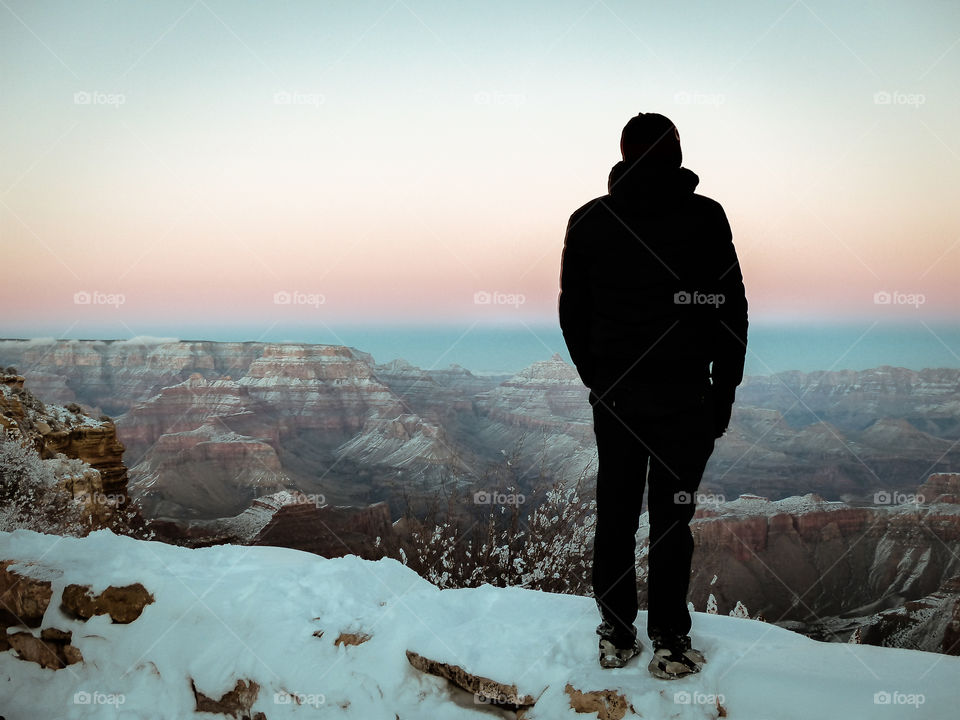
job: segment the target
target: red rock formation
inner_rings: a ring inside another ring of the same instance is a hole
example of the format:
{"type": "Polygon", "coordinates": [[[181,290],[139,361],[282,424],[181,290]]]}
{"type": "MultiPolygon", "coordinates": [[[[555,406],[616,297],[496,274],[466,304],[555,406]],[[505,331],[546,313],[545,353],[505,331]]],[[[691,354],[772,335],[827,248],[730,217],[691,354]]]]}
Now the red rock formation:
{"type": "Polygon", "coordinates": [[[960,504],[960,473],[934,473],[929,476],[925,482],[918,487],[917,495],[922,498],[921,502],[929,503],[940,502],[960,504]]]}
{"type": "MultiPolygon", "coordinates": [[[[756,495],[718,504],[706,503],[698,510],[691,527],[696,547],[689,598],[701,611],[712,593],[722,614],[732,611],[737,601],[742,601],[753,615],[759,613],[773,622],[786,620],[815,623],[831,615],[849,615],[868,607],[873,611],[931,594],[951,577],[960,573],[960,558],[952,550],[960,540],[960,516],[950,504],[851,506],[812,495],[772,502],[756,495]]],[[[936,477],[929,482],[930,488],[946,481],[936,477]]],[[[645,600],[647,590],[643,586],[640,599],[645,600]]]]}
{"type": "Polygon", "coordinates": [[[540,430],[545,429],[585,439],[592,437],[592,415],[587,399],[589,391],[582,383],[575,368],[556,354],[550,360],[535,363],[493,389],[476,396],[475,401],[478,408],[490,418],[507,425],[529,430],[540,430]]]}
{"type": "Polygon", "coordinates": [[[279,441],[279,433],[273,408],[250,396],[248,389],[233,380],[207,380],[195,372],[186,381],[163,389],[156,395],[130,409],[120,420],[120,430],[128,449],[128,460],[136,465],[163,435],[190,431],[214,419],[221,429],[263,439],[276,445],[279,441]]]}
{"type": "Polygon", "coordinates": [[[339,507],[328,507],[309,502],[292,502],[279,508],[267,524],[256,536],[252,544],[286,547],[312,552],[325,557],[338,557],[348,554],[354,554],[370,559],[378,559],[383,554],[378,548],[376,538],[381,538],[381,543],[392,534],[389,509],[386,503],[377,503],[363,508],[339,507]]]}
{"type": "Polygon", "coordinates": [[[867,644],[894,647],[903,647],[951,655],[960,656],[960,575],[948,580],[936,591],[920,599],[907,601],[901,606],[884,611],[868,619],[860,630],[860,642],[867,644]]]}
{"type": "Polygon", "coordinates": [[[136,467],[135,480],[131,485],[131,492],[150,517],[213,518],[229,516],[240,512],[257,496],[276,492],[288,484],[276,451],[270,444],[223,430],[212,422],[192,430],[162,435],[136,467]]]}
{"type": "Polygon", "coordinates": [[[0,431],[29,441],[43,459],[55,458],[58,454],[87,463],[91,471],[79,476],[71,476],[62,481],[75,497],[83,501],[93,527],[105,527],[115,520],[119,511],[129,506],[128,487],[128,472],[123,460],[124,446],[118,439],[116,426],[110,417],[102,416],[97,420],[85,413],[76,403],[65,407],[44,404],[25,388],[23,376],[3,374],[0,379],[0,431]]]}

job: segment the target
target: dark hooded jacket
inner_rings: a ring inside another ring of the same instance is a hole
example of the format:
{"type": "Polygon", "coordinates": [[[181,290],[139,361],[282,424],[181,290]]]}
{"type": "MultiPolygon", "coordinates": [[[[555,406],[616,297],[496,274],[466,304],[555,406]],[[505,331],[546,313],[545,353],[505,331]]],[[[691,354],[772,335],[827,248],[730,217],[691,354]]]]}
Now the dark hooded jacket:
{"type": "Polygon", "coordinates": [[[608,194],[588,202],[573,213],[567,227],[561,268],[559,308],[560,324],[572,358],[585,384],[599,395],[620,382],[696,384],[712,381],[715,391],[732,403],[735,388],[742,378],[747,336],[747,301],[729,224],[720,203],[694,192],[700,178],[687,168],[651,170],[640,163],[621,162],[612,167],[608,181],[608,194]]]}

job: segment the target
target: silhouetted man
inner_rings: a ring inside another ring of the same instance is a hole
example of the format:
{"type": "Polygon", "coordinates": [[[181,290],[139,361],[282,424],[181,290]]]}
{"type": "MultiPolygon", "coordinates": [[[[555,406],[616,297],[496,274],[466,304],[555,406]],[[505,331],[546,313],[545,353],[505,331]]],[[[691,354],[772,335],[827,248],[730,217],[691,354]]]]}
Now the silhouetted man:
{"type": "Polygon", "coordinates": [[[715,200],[694,193],[699,177],[683,167],[678,131],[670,120],[660,114],[642,113],[628,121],[621,136],[622,161],[613,166],[608,179],[608,194],[586,203],[569,217],[562,260],[559,306],[560,323],[569,352],[590,394],[599,459],[592,587],[600,609],[600,663],[605,667],[621,667],[641,650],[634,624],[638,610],[634,547],[644,488],[647,484],[650,537],[648,561],[648,633],[655,652],[648,669],[657,677],[674,678],[698,671],[705,658],[690,645],[691,618],[686,603],[693,545],[689,524],[695,512],[696,492],[716,439],[726,431],[743,369],[747,336],[747,306],[741,272],[725,212],[715,200]]]}

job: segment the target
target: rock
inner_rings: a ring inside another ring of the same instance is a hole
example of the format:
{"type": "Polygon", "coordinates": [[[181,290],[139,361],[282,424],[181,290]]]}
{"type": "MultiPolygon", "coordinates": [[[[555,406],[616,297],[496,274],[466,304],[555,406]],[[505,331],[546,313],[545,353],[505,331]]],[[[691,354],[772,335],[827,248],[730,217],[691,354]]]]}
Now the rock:
{"type": "Polygon", "coordinates": [[[90,468],[79,475],[68,473],[61,483],[83,506],[83,516],[88,519],[91,529],[109,527],[128,503],[127,489],[128,473],[123,461],[124,445],[119,441],[113,420],[97,420],[86,414],[78,404],[72,403],[66,407],[44,404],[23,386],[23,377],[17,377],[15,382],[7,382],[7,377],[0,385],[0,432],[5,432],[32,444],[43,460],[55,460],[61,456],[82,461],[90,468]]]}
{"type": "Polygon", "coordinates": [[[239,513],[259,496],[280,491],[288,482],[274,446],[267,442],[227,430],[219,421],[213,421],[190,430],[166,433],[160,436],[133,470],[134,481],[130,491],[148,516],[175,517],[207,520],[239,513]]]}
{"type": "Polygon", "coordinates": [[[21,624],[31,627],[39,627],[52,596],[51,581],[35,579],[8,569],[15,562],[3,560],[0,564],[0,628],[21,624]]]}
{"type": "Polygon", "coordinates": [[[888,609],[867,620],[866,624],[857,628],[860,643],[884,646],[903,647],[955,656],[960,656],[960,575],[947,581],[936,591],[917,600],[909,600],[899,607],[888,609]]]}
{"type": "Polygon", "coordinates": [[[258,683],[252,680],[238,680],[234,688],[223,694],[218,700],[214,700],[198,690],[192,678],[191,685],[196,701],[196,711],[222,714],[237,718],[248,718],[252,720],[267,720],[262,712],[250,717],[251,706],[256,702],[260,687],[258,683]]]}
{"type": "Polygon", "coordinates": [[[481,676],[473,675],[458,666],[429,659],[407,649],[406,654],[411,665],[422,672],[444,678],[461,688],[473,694],[483,701],[516,709],[527,706],[532,706],[536,700],[530,695],[519,695],[516,685],[509,685],[481,676]]]}
{"type": "Polygon", "coordinates": [[[932,473],[925,482],[918,487],[917,495],[922,497],[922,503],[947,503],[960,504],[960,473],[932,473]]]}
{"type": "Polygon", "coordinates": [[[368,641],[371,637],[370,635],[362,632],[355,633],[341,632],[334,642],[335,646],[346,645],[359,645],[368,641]]]}
{"type": "Polygon", "coordinates": [[[370,559],[377,559],[383,555],[377,548],[376,538],[386,539],[394,534],[387,503],[378,503],[365,507],[326,507],[307,502],[294,501],[280,507],[250,544],[288,547],[314,553],[326,557],[340,557],[347,554],[353,554],[370,559]]]}
{"type": "Polygon", "coordinates": [[[67,585],[63,592],[61,609],[72,616],[86,620],[96,615],[109,614],[113,622],[124,624],[135,621],[140,615],[146,605],[154,602],[154,598],[141,583],[125,586],[110,586],[98,595],[94,596],[90,587],[76,584],[67,585]]]}
{"type": "Polygon", "coordinates": [[[596,713],[599,720],[623,720],[628,710],[633,714],[637,714],[628,702],[625,696],[613,690],[604,690],[583,692],[575,688],[571,684],[567,683],[564,690],[570,698],[570,706],[576,713],[596,713]]]}
{"type": "MultiPolygon", "coordinates": [[[[702,504],[691,524],[696,550],[688,598],[697,610],[704,610],[709,596],[714,595],[720,613],[728,614],[740,603],[768,618],[805,624],[800,630],[822,628],[824,639],[839,638],[831,628],[835,626],[845,640],[854,629],[849,623],[826,622],[833,616],[857,617],[928,597],[960,572],[960,557],[951,551],[960,539],[960,515],[947,503],[853,506],[811,494],[774,501],[758,496],[744,496],[734,501],[702,504]]],[[[892,617],[863,640],[876,645],[881,634],[892,642],[906,634],[893,632],[897,622],[892,617]]],[[[945,478],[935,476],[926,487],[944,487],[945,478]]],[[[944,631],[937,629],[931,633],[939,646],[944,631]]],[[[641,608],[646,602],[646,587],[640,586],[641,608]]],[[[645,515],[641,524],[644,535],[648,530],[645,515]]]]}
{"type": "Polygon", "coordinates": [[[42,667],[56,670],[81,661],[83,659],[79,649],[69,644],[73,633],[52,628],[47,628],[41,631],[40,637],[36,637],[32,633],[24,631],[6,635],[9,644],[16,652],[19,659],[29,662],[35,662],[42,667]]]}

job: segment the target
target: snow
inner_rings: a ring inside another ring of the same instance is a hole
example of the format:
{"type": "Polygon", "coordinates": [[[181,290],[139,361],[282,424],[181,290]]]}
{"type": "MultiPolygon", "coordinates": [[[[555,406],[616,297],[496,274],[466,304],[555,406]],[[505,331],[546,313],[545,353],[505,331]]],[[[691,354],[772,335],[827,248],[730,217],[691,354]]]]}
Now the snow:
{"type": "MultiPolygon", "coordinates": [[[[736,720],[835,718],[952,718],[960,699],[960,659],[910,650],[821,643],[776,626],[747,619],[694,613],[692,636],[709,660],[701,674],[671,683],[651,678],[644,668],[650,650],[622,670],[602,670],[595,660],[597,609],[591,598],[487,586],[474,589],[441,591],[395,560],[365,561],[353,556],[329,559],[290,549],[230,545],[191,549],[97,532],[80,539],[18,531],[0,534],[0,560],[15,560],[12,570],[53,580],[53,599],[41,626],[71,630],[85,661],[54,672],[17,659],[12,651],[0,653],[0,713],[8,720],[31,718],[150,718],[223,717],[196,713],[190,683],[216,699],[242,679],[252,679],[262,687],[253,708],[271,719],[332,717],[363,720],[490,718],[492,708],[409,666],[406,649],[511,685],[539,699],[526,718],[577,718],[563,689],[568,682],[581,691],[610,689],[623,693],[642,718],[716,718],[716,699],[736,720]],[[83,622],[64,617],[56,600],[67,583],[91,584],[94,591],[135,582],[142,582],[156,598],[132,624],[114,624],[105,615],[83,622]],[[372,636],[363,645],[334,646],[341,632],[362,632],[372,636]],[[288,702],[292,693],[303,703],[288,702]]],[[[642,612],[636,624],[643,630],[646,618],[642,612]]]]}
{"type": "MultiPolygon", "coordinates": [[[[78,428],[82,427],[97,428],[101,427],[107,424],[107,423],[84,413],[74,413],[68,410],[64,406],[48,404],[45,406],[47,415],[69,428],[78,428]]],[[[36,417],[43,419],[41,415],[36,417]]]]}
{"type": "Polygon", "coordinates": [[[125,339],[112,340],[112,343],[117,346],[130,345],[158,345],[179,343],[181,339],[174,337],[161,337],[145,335],[140,335],[125,339]]]}
{"type": "Polygon", "coordinates": [[[735,500],[710,505],[710,509],[715,511],[721,516],[734,516],[743,517],[760,514],[765,514],[770,517],[780,513],[796,515],[813,512],[842,510],[851,507],[843,502],[828,501],[812,492],[802,496],[793,496],[773,501],[761,496],[750,494],[742,494],[735,500]]]}

